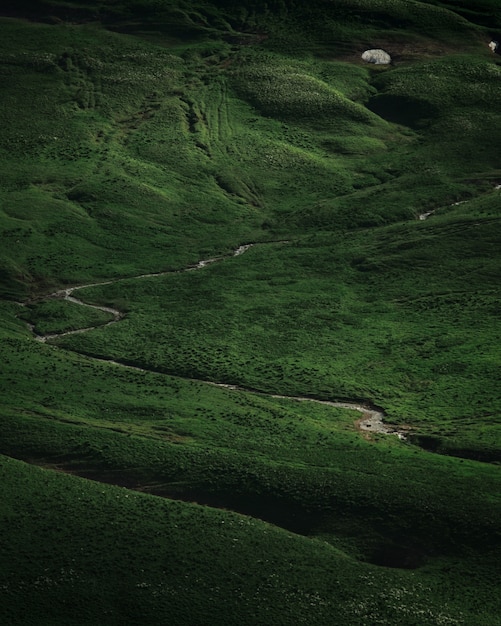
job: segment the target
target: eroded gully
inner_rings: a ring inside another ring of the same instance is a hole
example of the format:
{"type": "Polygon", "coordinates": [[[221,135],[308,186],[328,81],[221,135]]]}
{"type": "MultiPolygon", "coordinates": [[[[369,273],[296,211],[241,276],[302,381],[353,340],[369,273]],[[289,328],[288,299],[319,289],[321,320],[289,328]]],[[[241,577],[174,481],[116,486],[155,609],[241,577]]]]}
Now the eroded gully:
{"type": "MultiPolygon", "coordinates": [[[[356,427],[365,434],[378,433],[393,435],[405,440],[409,431],[386,423],[384,411],[366,402],[323,400],[305,396],[291,396],[265,393],[239,386],[196,379],[197,381],[217,387],[241,392],[254,393],[274,399],[284,399],[297,402],[311,402],[337,408],[343,408],[358,411],[362,417],[355,422],[356,427]]],[[[108,285],[127,280],[166,276],[178,273],[203,269],[211,264],[229,258],[224,256],[220,256],[203,260],[182,270],[143,274],[133,277],[120,278],[71,287],[51,293],[43,298],[44,300],[53,299],[61,299],[82,306],[104,312],[113,316],[107,323],[55,334],[36,334],[33,325],[29,324],[30,329],[33,333],[36,340],[44,343],[53,339],[76,334],[80,334],[117,323],[124,317],[124,313],[114,308],[86,303],[72,295],[77,291],[96,286],[108,285]]],[[[94,358],[94,360],[111,364],[120,367],[145,372],[154,371],[113,360],[94,358]]],[[[253,246],[259,244],[245,244],[233,251],[232,256],[240,256],[253,246]]]]}

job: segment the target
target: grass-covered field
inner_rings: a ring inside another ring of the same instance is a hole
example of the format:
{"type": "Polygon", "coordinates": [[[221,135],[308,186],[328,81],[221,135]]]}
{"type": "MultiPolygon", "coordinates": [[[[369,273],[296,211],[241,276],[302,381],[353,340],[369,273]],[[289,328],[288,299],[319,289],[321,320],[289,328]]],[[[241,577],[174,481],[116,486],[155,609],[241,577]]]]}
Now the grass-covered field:
{"type": "Polygon", "coordinates": [[[486,44],[501,35],[497,2],[379,0],[204,2],[17,0],[0,10],[0,162],[0,360],[0,468],[3,492],[0,508],[0,620],[8,625],[241,624],[361,624],[498,626],[499,618],[501,407],[500,393],[501,163],[499,156],[501,64],[486,44]],[[292,398],[298,397],[375,404],[408,438],[358,431],[359,412],[292,398]],[[364,49],[380,47],[393,57],[390,66],[367,65],[360,59],[364,49]],[[72,293],[73,302],[54,295],[59,289],[93,284],[72,293]],[[79,304],[78,300],[120,311],[122,316],[79,304]],[[255,244],[234,257],[240,245],[255,244]]]}
{"type": "Polygon", "coordinates": [[[500,401],[498,380],[499,302],[499,234],[493,227],[499,220],[499,192],[495,192],[479,200],[465,203],[423,222],[414,221],[383,228],[338,234],[317,233],[288,244],[254,246],[244,255],[195,272],[138,280],[124,281],[82,292],[88,297],[119,307],[127,301],[127,318],[111,328],[65,338],[61,344],[78,351],[188,377],[225,382],[271,392],[308,395],[325,398],[365,398],[384,406],[394,422],[407,423],[429,435],[445,435],[444,445],[478,449],[478,454],[499,461],[499,419],[500,401]]]}
{"type": "Polygon", "coordinates": [[[177,623],[188,624],[269,624],[381,623],[438,624],[469,623],[468,614],[474,614],[478,624],[495,624],[495,589],[488,577],[495,575],[495,561],[491,554],[479,564],[474,557],[461,566],[456,562],[437,562],[436,566],[424,568],[418,572],[363,565],[319,539],[306,539],[260,521],[233,513],[158,498],[46,471],[3,457],[1,462],[2,482],[7,484],[2,501],[2,512],[12,524],[2,564],[2,592],[10,602],[2,604],[6,623],[69,624],[177,623]],[[465,579],[477,581],[478,592],[464,585],[465,579]]]}

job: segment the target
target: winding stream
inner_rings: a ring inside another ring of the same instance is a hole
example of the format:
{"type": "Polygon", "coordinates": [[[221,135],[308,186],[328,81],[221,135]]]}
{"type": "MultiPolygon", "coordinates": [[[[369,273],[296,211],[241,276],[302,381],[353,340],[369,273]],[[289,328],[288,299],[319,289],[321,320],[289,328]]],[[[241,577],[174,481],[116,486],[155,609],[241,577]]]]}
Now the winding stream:
{"type": "MultiPolygon", "coordinates": [[[[181,270],[175,270],[150,273],[75,286],[56,291],[44,297],[43,300],[52,299],[62,299],[78,305],[104,312],[112,315],[113,319],[104,324],[58,333],[37,335],[32,324],[28,324],[36,340],[43,343],[53,339],[76,334],[80,334],[117,323],[124,317],[124,313],[114,308],[87,303],[73,296],[76,291],[92,287],[113,284],[125,280],[159,277],[173,274],[202,269],[213,263],[224,260],[227,256],[219,256],[200,261],[181,270]]],[[[393,435],[404,441],[409,431],[384,422],[385,412],[369,403],[342,401],[331,401],[302,396],[292,396],[273,394],[261,392],[234,385],[196,379],[191,380],[212,385],[220,388],[249,393],[255,393],[269,398],[289,400],[299,402],[311,402],[337,408],[342,408],[359,411],[363,416],[354,423],[360,431],[367,433],[379,433],[393,435]]],[[[112,360],[90,357],[97,361],[108,363],[120,367],[145,372],[154,371],[112,360]]],[[[231,256],[235,257],[243,254],[253,246],[259,244],[245,244],[234,250],[231,256]]],[[[22,304],[26,306],[34,301],[30,301],[22,304]]],[[[288,243],[282,241],[274,243],[288,243]]]]}
{"type": "MultiPolygon", "coordinates": [[[[33,325],[29,324],[30,329],[34,334],[37,341],[44,343],[49,340],[71,335],[84,333],[97,328],[103,328],[119,321],[125,316],[122,312],[114,308],[90,304],[76,298],[72,294],[76,291],[102,285],[114,284],[121,281],[135,279],[142,279],[152,277],[157,277],[201,269],[215,262],[222,260],[227,257],[221,256],[198,261],[196,264],[189,266],[182,270],[170,270],[154,273],[148,273],[130,277],[119,278],[105,281],[90,283],[72,287],[56,291],[45,296],[40,300],[57,299],[61,299],[89,308],[111,314],[113,319],[104,324],[58,333],[46,334],[40,335],[35,332],[33,325]]],[[[255,244],[246,244],[239,247],[233,252],[232,256],[238,256],[242,254],[255,244]]],[[[23,307],[33,302],[22,303],[23,307]]]]}

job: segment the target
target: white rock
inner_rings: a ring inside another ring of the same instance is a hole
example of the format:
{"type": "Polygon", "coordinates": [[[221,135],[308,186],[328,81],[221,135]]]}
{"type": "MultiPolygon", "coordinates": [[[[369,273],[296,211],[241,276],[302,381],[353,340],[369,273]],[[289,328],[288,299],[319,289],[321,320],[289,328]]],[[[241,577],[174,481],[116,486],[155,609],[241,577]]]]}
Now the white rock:
{"type": "Polygon", "coordinates": [[[391,57],[388,53],[381,49],[371,49],[365,51],[362,55],[362,59],[367,62],[375,64],[391,64],[391,57]]]}
{"type": "Polygon", "coordinates": [[[490,48],[492,52],[496,52],[499,46],[499,43],[496,41],[492,40],[489,44],[489,48],[490,48]]]}

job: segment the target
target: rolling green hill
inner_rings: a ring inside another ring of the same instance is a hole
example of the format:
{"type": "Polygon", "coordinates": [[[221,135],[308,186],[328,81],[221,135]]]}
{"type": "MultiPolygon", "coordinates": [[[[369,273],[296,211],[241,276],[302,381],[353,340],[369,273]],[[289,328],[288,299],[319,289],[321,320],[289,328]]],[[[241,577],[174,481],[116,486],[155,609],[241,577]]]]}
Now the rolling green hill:
{"type": "Polygon", "coordinates": [[[501,61],[487,44],[501,35],[497,1],[340,0],[231,2],[223,0],[17,0],[0,8],[0,238],[0,332],[1,340],[0,469],[4,491],[0,504],[0,620],[9,625],[355,625],[367,624],[497,626],[499,619],[501,408],[500,387],[501,61]],[[391,54],[391,65],[363,62],[362,52],[373,47],[391,54]]]}

